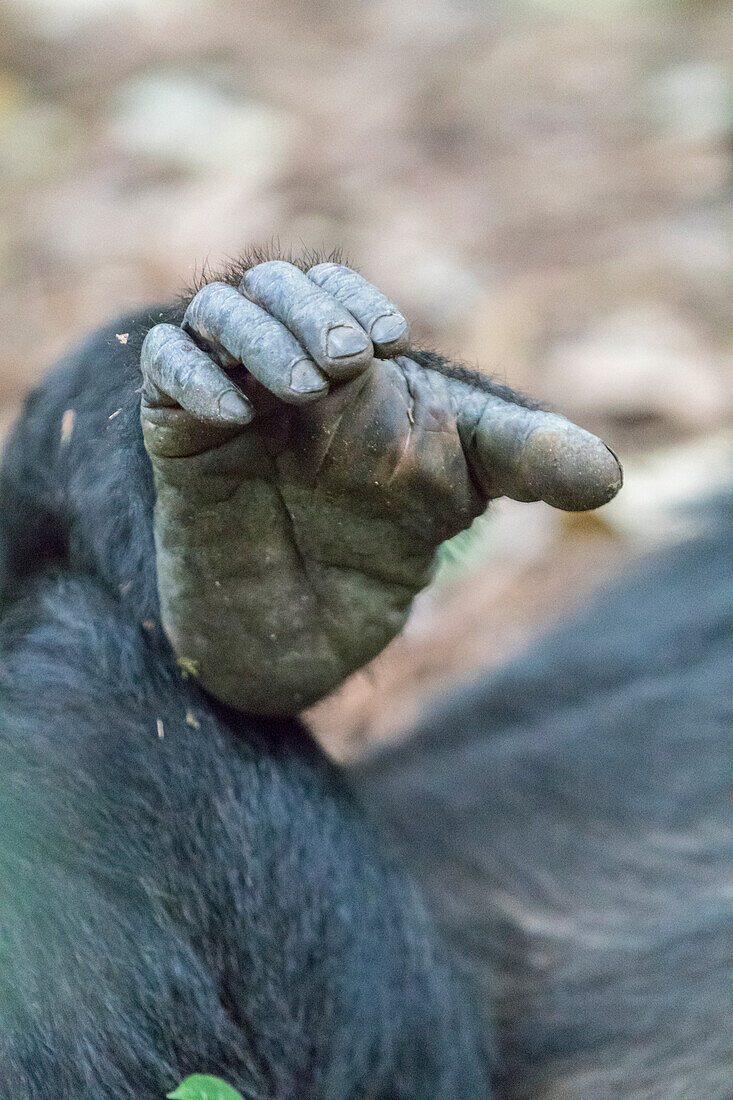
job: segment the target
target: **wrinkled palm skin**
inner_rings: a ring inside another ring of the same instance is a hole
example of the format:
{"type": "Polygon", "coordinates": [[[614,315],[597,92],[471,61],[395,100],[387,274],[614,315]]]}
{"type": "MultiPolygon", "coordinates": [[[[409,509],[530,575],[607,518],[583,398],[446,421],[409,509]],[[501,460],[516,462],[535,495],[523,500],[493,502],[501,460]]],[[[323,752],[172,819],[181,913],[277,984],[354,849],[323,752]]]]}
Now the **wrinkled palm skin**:
{"type": "Polygon", "coordinates": [[[335,387],[316,403],[301,408],[276,402],[261,390],[259,416],[246,427],[192,421],[181,409],[143,407],[142,421],[156,483],[155,531],[161,611],[165,628],[182,664],[218,698],[240,708],[266,713],[291,712],[321,697],[382,649],[401,629],[414,596],[428,581],[437,545],[471,523],[486,504],[473,480],[457,428],[455,407],[444,376],[403,360],[375,360],[361,376],[335,387]]]}

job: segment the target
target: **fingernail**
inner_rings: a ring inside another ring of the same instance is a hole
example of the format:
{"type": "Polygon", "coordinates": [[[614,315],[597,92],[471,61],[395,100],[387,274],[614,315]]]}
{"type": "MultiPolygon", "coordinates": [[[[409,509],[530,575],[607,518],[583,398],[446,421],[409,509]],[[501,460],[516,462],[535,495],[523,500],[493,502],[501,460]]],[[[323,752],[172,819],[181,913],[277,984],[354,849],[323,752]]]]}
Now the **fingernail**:
{"type": "Polygon", "coordinates": [[[251,423],[254,413],[253,408],[249,401],[236,390],[228,390],[220,398],[218,404],[219,411],[224,419],[243,424],[251,423]]]}
{"type": "Polygon", "coordinates": [[[371,327],[370,334],[373,341],[380,344],[387,344],[395,341],[405,334],[407,328],[407,324],[403,317],[396,314],[388,314],[377,318],[371,327]]]}
{"type": "Polygon", "coordinates": [[[369,339],[363,331],[346,325],[341,325],[331,328],[328,334],[326,344],[326,351],[330,358],[336,359],[355,355],[366,350],[370,343],[369,339]]]}
{"type": "Polygon", "coordinates": [[[324,377],[308,359],[297,360],[291,371],[290,387],[294,392],[301,393],[317,392],[326,388],[328,383],[324,377]]]}
{"type": "Polygon", "coordinates": [[[619,458],[609,445],[604,442],[604,445],[606,449],[611,455],[615,462],[618,468],[618,483],[620,489],[623,485],[623,481],[624,475],[623,466],[619,458]]]}

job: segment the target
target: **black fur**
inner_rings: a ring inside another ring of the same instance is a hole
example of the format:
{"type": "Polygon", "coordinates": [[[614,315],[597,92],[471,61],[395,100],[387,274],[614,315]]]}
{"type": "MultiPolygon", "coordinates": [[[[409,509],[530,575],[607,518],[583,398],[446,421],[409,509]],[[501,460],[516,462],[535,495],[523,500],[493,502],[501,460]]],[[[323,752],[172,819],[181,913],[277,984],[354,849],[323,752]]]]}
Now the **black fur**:
{"type": "Polygon", "coordinates": [[[5,614],[1,624],[0,839],[0,1096],[16,1099],[159,1100],[189,1072],[213,1072],[231,1081],[250,1100],[451,1100],[489,1095],[487,1032],[411,884],[386,855],[339,771],[329,764],[297,721],[266,721],[225,711],[182,677],[158,624],[151,523],[153,489],[138,422],[139,346],[148,325],[181,316],[176,308],[122,320],[96,336],[32,393],[8,447],[2,475],[5,614]]]}
{"type": "Polygon", "coordinates": [[[722,509],[718,529],[668,553],[538,644],[525,658],[447,702],[427,717],[409,740],[360,767],[362,796],[394,830],[404,855],[426,890],[447,936],[482,983],[495,1012],[500,1063],[497,1079],[498,1094],[516,1100],[608,1100],[729,1100],[733,1083],[733,919],[729,879],[733,860],[730,771],[733,744],[733,530],[730,510],[722,509]]]}
{"type": "Polygon", "coordinates": [[[3,727],[0,736],[0,990],[0,1095],[20,1100],[53,1097],[158,1100],[191,1071],[223,1075],[252,1100],[344,1100],[369,1097],[449,1100],[487,1094],[483,1039],[413,888],[385,857],[338,774],[296,721],[263,721],[225,713],[182,680],[141,628],[94,581],[68,574],[45,577],[7,614],[3,626],[3,727]]]}
{"type": "MultiPolygon", "coordinates": [[[[269,722],[225,711],[182,678],[158,625],[151,525],[152,481],[138,426],[139,347],[149,325],[182,316],[181,305],[123,319],[94,337],[31,396],[7,451],[2,478],[3,590],[0,762],[0,1095],[15,1100],[158,1099],[187,1072],[215,1072],[256,1100],[458,1100],[488,1097],[486,1031],[414,891],[356,806],[339,771],[328,764],[299,722],[269,722]]],[[[723,534],[687,547],[536,649],[529,658],[436,712],[409,742],[352,775],[368,808],[392,824],[399,849],[427,890],[448,937],[497,1009],[499,1052],[496,1086],[506,1097],[724,1100],[728,1095],[723,877],[723,745],[731,724],[731,524],[723,534]]]]}
{"type": "MultiPolygon", "coordinates": [[[[79,350],[70,356],[31,393],[7,447],[0,477],[2,516],[0,523],[0,597],[8,601],[43,565],[56,564],[75,569],[95,578],[139,620],[158,620],[158,605],[152,531],[153,488],[150,464],[143,445],[139,422],[140,348],[148,328],[160,322],[180,323],[185,309],[185,299],[175,306],[165,306],[122,318],[92,336],[79,350]],[[128,338],[121,344],[119,334],[128,338]]],[[[431,352],[414,351],[414,359],[439,371],[472,381],[503,398],[531,407],[532,403],[500,383],[431,352]]],[[[219,274],[236,282],[241,267],[237,265],[219,274]]]]}

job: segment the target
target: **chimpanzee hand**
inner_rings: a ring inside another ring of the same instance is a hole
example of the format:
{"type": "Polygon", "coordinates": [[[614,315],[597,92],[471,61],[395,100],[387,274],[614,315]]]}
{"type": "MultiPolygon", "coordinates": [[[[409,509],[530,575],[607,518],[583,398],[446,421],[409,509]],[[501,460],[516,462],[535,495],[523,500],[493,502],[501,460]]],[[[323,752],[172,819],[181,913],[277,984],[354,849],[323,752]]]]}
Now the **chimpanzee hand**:
{"type": "Polygon", "coordinates": [[[326,262],[305,273],[287,262],[270,261],[249,269],[238,289],[220,282],[206,285],[188,306],[182,328],[162,323],[149,331],[141,351],[144,380],[141,418],[156,485],[155,529],[162,622],[179,660],[220,700],[255,713],[294,713],[328,692],[385,646],[402,628],[413,596],[428,582],[437,545],[467,526],[493,497],[539,500],[574,511],[595,507],[613,497],[621,482],[619,464],[601,441],[556,415],[530,410],[494,395],[482,380],[422,367],[406,355],[409,329],[398,309],[350,268],[326,262]]]}

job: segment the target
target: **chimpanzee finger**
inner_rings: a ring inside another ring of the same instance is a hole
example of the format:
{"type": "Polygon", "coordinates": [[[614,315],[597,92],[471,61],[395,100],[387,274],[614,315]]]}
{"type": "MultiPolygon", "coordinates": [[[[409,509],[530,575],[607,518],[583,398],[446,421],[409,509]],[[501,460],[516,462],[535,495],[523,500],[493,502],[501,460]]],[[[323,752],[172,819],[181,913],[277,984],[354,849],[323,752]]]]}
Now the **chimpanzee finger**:
{"type": "Polygon", "coordinates": [[[224,348],[227,353],[239,362],[273,394],[287,403],[304,404],[321,396],[328,390],[328,380],[310,359],[294,335],[270,314],[245,297],[229,284],[214,282],[203,287],[192,300],[185,313],[183,324],[204,340],[224,348]]]}
{"type": "Polygon", "coordinates": [[[619,461],[602,440],[559,415],[522,409],[510,404],[511,418],[506,408],[485,408],[475,431],[477,453],[482,466],[490,478],[498,476],[502,494],[521,501],[543,500],[554,507],[569,511],[583,511],[597,508],[611,500],[621,488],[623,475],[619,461]]]}
{"type": "Polygon", "coordinates": [[[387,297],[355,271],[345,266],[334,263],[321,263],[313,267],[307,272],[308,278],[343,304],[370,336],[374,346],[375,355],[381,358],[391,358],[405,351],[409,345],[409,328],[406,319],[387,297]]]}
{"type": "Polygon", "coordinates": [[[200,350],[189,336],[176,326],[169,324],[159,324],[149,330],[142,345],[141,364],[144,380],[144,401],[151,407],[178,405],[200,419],[245,425],[251,421],[254,414],[252,405],[227,376],[206,353],[200,350]]]}
{"type": "MultiPolygon", "coordinates": [[[[529,409],[501,398],[471,383],[441,374],[455,410],[457,426],[469,464],[475,477],[490,499],[503,496],[524,502],[542,500],[554,507],[569,511],[583,511],[599,507],[614,497],[622,485],[622,468],[617,458],[602,440],[557,414],[529,409]]],[[[409,372],[422,369],[411,360],[402,356],[398,361],[409,380],[409,372]]]]}
{"type": "Polygon", "coordinates": [[[373,348],[370,338],[347,309],[331,295],[319,287],[298,268],[284,261],[268,261],[255,266],[246,273],[240,285],[241,292],[287,327],[309,352],[315,361],[329,376],[338,379],[352,378],[362,372],[373,360],[373,348]]]}

